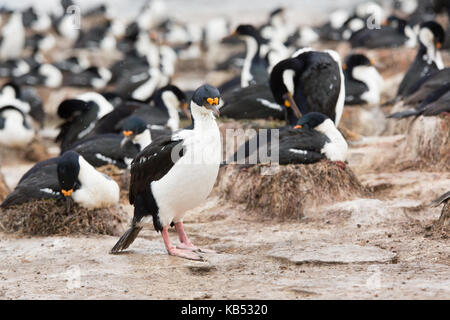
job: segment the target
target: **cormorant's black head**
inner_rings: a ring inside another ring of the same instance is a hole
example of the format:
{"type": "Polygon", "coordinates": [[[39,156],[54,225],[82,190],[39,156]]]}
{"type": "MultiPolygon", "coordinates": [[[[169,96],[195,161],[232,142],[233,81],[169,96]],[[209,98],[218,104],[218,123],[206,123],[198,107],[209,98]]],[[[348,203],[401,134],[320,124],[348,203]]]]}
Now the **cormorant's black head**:
{"type": "Polygon", "coordinates": [[[139,117],[137,116],[131,116],[125,120],[122,126],[122,132],[124,136],[129,137],[137,135],[145,131],[148,127],[146,122],[139,117]]]}
{"type": "Polygon", "coordinates": [[[441,25],[438,23],[434,21],[428,21],[426,22],[425,22],[420,25],[419,39],[424,45],[428,45],[427,44],[422,42],[433,42],[432,44],[439,50],[442,46],[445,40],[445,32],[441,25]],[[424,31],[430,31],[433,39],[425,39],[421,36],[424,31]]]}
{"type": "Polygon", "coordinates": [[[345,62],[342,67],[343,69],[348,71],[350,73],[352,72],[353,68],[360,66],[373,66],[373,62],[363,54],[350,54],[345,58],[345,62]]]}
{"type": "Polygon", "coordinates": [[[199,107],[209,110],[218,116],[219,114],[218,107],[221,98],[219,90],[215,87],[209,84],[205,84],[198,88],[196,90],[193,95],[192,99],[192,103],[199,107]]]}
{"type": "Polygon", "coordinates": [[[165,105],[166,101],[165,102],[163,98],[168,93],[172,93],[171,97],[168,98],[174,100],[173,102],[177,104],[177,106],[185,115],[189,120],[191,117],[191,115],[189,111],[189,106],[188,106],[186,94],[179,88],[177,86],[169,84],[164,87],[160,88],[155,94],[155,103],[159,98],[165,105]]]}
{"type": "Polygon", "coordinates": [[[383,26],[390,26],[390,27],[395,29],[400,32],[404,32],[404,30],[407,24],[407,21],[398,17],[394,15],[390,15],[385,21],[383,24],[383,26]]]}
{"type": "Polygon", "coordinates": [[[79,154],[73,151],[67,151],[60,157],[57,166],[57,171],[58,179],[60,184],[61,192],[65,197],[70,197],[74,191],[76,182],[77,182],[80,169],[79,160],[79,154]]]}
{"type": "Polygon", "coordinates": [[[294,81],[297,76],[296,72],[301,72],[302,64],[298,58],[289,58],[279,62],[279,63],[275,65],[271,72],[269,82],[272,93],[275,100],[279,105],[286,107],[287,113],[287,119],[291,124],[301,117],[301,112],[294,99],[295,81],[294,81]]]}
{"type": "Polygon", "coordinates": [[[258,43],[265,43],[268,41],[263,38],[262,37],[257,29],[253,26],[249,24],[240,24],[233,33],[233,35],[241,37],[251,37],[255,39],[258,43]]]}
{"type": "Polygon", "coordinates": [[[321,113],[317,112],[310,112],[304,115],[299,119],[294,127],[296,129],[306,128],[310,129],[314,129],[328,119],[329,119],[329,117],[321,113]]]}

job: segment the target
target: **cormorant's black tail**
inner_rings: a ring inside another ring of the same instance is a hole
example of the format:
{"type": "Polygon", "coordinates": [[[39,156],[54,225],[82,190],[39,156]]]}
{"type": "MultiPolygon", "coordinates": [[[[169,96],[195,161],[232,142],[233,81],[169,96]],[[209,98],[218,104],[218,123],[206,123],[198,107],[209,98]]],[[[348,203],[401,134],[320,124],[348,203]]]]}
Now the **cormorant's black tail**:
{"type": "Polygon", "coordinates": [[[111,248],[110,254],[115,254],[128,248],[134,241],[142,229],[143,228],[138,226],[134,225],[128,229],[121,237],[112,249],[111,248]]]}
{"type": "Polygon", "coordinates": [[[436,207],[443,203],[449,199],[450,199],[450,191],[449,191],[445,193],[431,202],[429,206],[436,207]]]}
{"type": "Polygon", "coordinates": [[[397,112],[389,115],[387,118],[392,118],[399,119],[408,117],[416,115],[418,115],[418,111],[415,109],[408,109],[408,110],[400,112],[397,112]]]}

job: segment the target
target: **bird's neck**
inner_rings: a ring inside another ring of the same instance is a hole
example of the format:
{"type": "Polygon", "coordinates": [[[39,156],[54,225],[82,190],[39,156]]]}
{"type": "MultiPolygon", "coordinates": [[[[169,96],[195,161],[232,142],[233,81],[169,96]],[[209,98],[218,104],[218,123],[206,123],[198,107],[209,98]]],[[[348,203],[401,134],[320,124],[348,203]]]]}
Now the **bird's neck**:
{"type": "Polygon", "coordinates": [[[247,49],[243,67],[241,74],[241,87],[247,87],[250,83],[250,82],[253,78],[251,74],[251,66],[254,59],[259,59],[260,45],[254,37],[248,36],[245,37],[246,47],[247,49]]]}
{"type": "Polygon", "coordinates": [[[139,134],[134,137],[133,142],[135,144],[139,145],[141,151],[151,143],[151,136],[150,131],[151,130],[147,129],[146,130],[139,134]]]}
{"type": "Polygon", "coordinates": [[[193,130],[196,132],[202,132],[209,131],[213,130],[213,131],[217,130],[218,132],[218,128],[215,117],[212,113],[212,112],[196,105],[196,104],[192,103],[191,106],[191,112],[193,120],[194,126],[193,130]]]}

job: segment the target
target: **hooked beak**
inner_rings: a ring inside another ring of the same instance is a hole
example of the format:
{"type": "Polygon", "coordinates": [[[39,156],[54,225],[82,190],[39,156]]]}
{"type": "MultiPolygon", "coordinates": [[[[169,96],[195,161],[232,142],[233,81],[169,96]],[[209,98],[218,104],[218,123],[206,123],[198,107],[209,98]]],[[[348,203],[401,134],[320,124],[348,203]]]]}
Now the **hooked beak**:
{"type": "Polygon", "coordinates": [[[124,137],[121,142],[120,145],[121,149],[128,141],[131,141],[134,134],[133,131],[124,131],[126,130],[122,131],[122,132],[124,136],[124,137]]]}
{"type": "Polygon", "coordinates": [[[283,95],[284,103],[285,107],[289,108],[290,107],[291,107],[294,113],[297,117],[297,118],[301,118],[302,116],[302,115],[292,96],[293,95],[289,92],[283,95]]]}
{"type": "Polygon", "coordinates": [[[189,111],[188,104],[187,102],[183,102],[181,105],[181,110],[186,117],[190,120],[192,120],[192,116],[190,112],[189,111]]]}
{"type": "Polygon", "coordinates": [[[73,192],[73,189],[67,190],[62,189],[61,192],[64,196],[66,200],[66,214],[69,214],[71,209],[71,203],[72,201],[71,196],[73,192]]]}
{"type": "Polygon", "coordinates": [[[215,98],[207,98],[208,105],[207,103],[206,106],[206,107],[211,110],[212,110],[214,114],[218,117],[220,117],[220,113],[217,107],[217,106],[219,103],[219,98],[217,97],[215,98]]]}

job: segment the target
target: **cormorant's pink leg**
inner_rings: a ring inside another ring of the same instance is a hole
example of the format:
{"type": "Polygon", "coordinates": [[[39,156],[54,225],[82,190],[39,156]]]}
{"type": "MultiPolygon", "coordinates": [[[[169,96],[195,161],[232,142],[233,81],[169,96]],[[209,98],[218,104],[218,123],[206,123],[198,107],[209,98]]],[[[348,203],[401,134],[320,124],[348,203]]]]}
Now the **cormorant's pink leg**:
{"type": "Polygon", "coordinates": [[[192,244],[188,238],[184,230],[184,228],[182,222],[179,222],[175,223],[175,228],[178,234],[180,242],[182,242],[176,247],[179,249],[189,250],[191,251],[207,253],[216,253],[214,250],[204,249],[199,248],[192,244]]]}
{"type": "Polygon", "coordinates": [[[168,227],[164,227],[161,233],[162,233],[163,240],[166,248],[169,254],[170,255],[192,260],[203,260],[202,257],[192,250],[193,251],[188,251],[180,249],[178,249],[172,246],[169,236],[168,231],[168,227]]]}

